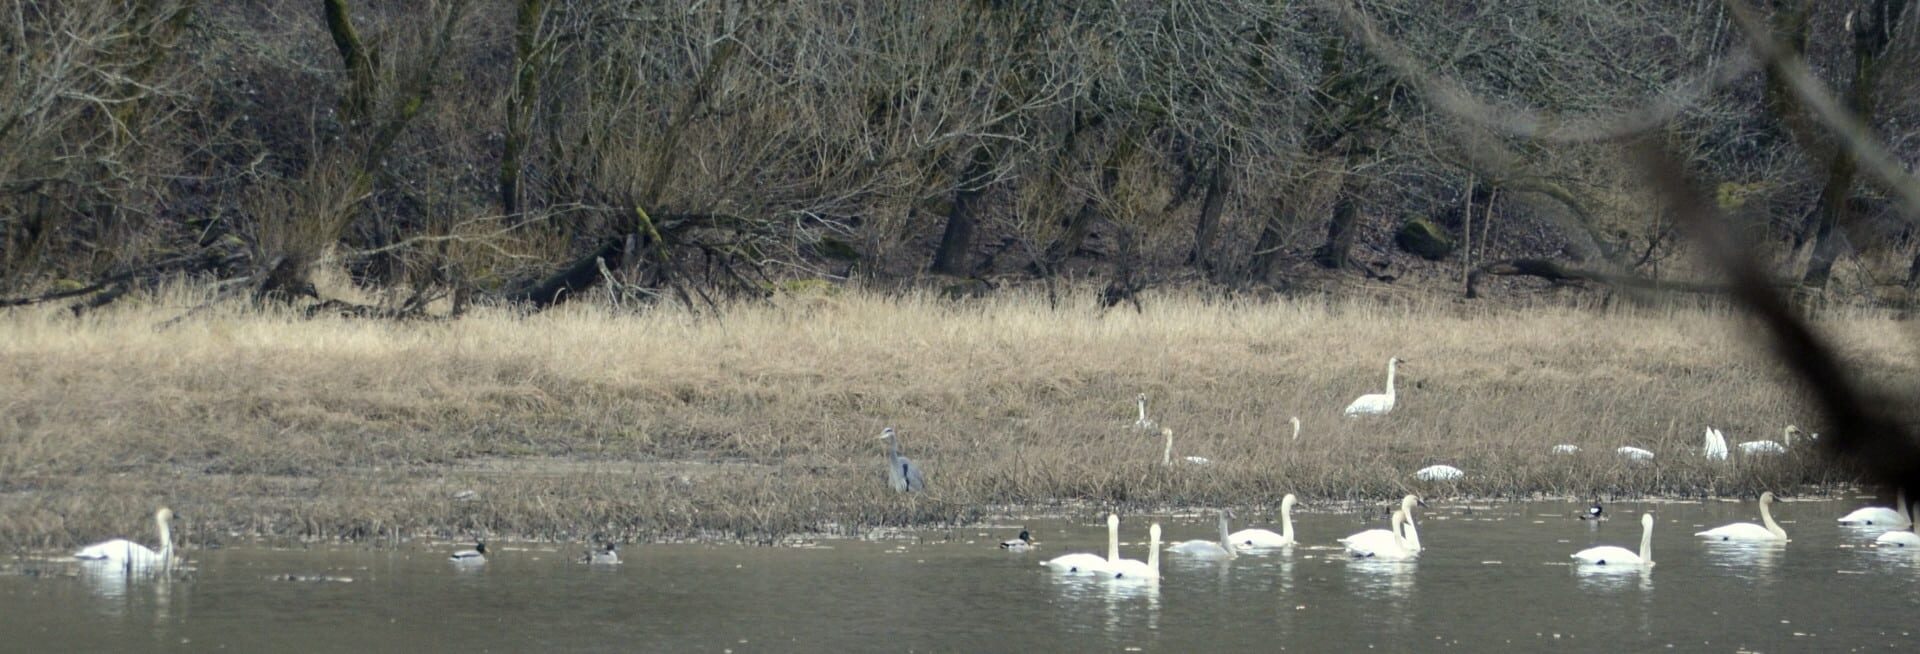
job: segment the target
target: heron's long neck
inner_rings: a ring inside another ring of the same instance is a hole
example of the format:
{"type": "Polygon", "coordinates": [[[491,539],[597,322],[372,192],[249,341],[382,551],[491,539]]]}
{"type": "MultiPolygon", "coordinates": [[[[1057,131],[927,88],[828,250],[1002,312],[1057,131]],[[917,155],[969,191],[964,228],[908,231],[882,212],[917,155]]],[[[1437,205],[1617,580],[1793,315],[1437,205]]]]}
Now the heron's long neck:
{"type": "Polygon", "coordinates": [[[1171,452],[1173,444],[1173,437],[1170,432],[1165,435],[1165,446],[1163,450],[1163,465],[1170,465],[1171,459],[1171,452]]]}
{"type": "Polygon", "coordinates": [[[1787,538],[1785,532],[1775,521],[1771,515],[1768,502],[1761,502],[1760,509],[1763,523],[1766,529],[1777,537],[1783,539],[1787,538]]]}
{"type": "Polygon", "coordinates": [[[888,446],[889,459],[894,459],[898,457],[897,436],[890,436],[887,438],[888,446]]]}
{"type": "Polygon", "coordinates": [[[1639,551],[1639,555],[1643,563],[1649,565],[1652,563],[1651,554],[1651,537],[1652,525],[1649,523],[1644,525],[1642,538],[1639,551]]]}
{"type": "Polygon", "coordinates": [[[1397,362],[1390,360],[1389,367],[1389,372],[1387,380],[1387,385],[1385,394],[1390,397],[1395,396],[1395,381],[1397,362]]]}
{"type": "Polygon", "coordinates": [[[1290,514],[1292,505],[1283,503],[1281,516],[1282,520],[1282,538],[1292,542],[1294,535],[1290,514]]]}
{"type": "Polygon", "coordinates": [[[1120,560],[1118,537],[1118,525],[1114,522],[1109,522],[1109,542],[1107,559],[1111,562],[1120,560]]]}

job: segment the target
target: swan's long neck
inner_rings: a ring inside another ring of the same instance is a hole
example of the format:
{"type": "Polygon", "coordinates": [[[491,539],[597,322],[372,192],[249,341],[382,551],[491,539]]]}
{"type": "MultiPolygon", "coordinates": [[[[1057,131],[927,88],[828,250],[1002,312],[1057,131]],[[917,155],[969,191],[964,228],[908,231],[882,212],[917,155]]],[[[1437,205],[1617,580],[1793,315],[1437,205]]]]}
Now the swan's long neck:
{"type": "Polygon", "coordinates": [[[1284,540],[1292,541],[1294,537],[1293,525],[1290,516],[1292,504],[1283,502],[1281,515],[1282,521],[1282,536],[1284,540]]]}
{"type": "Polygon", "coordinates": [[[1403,511],[1396,511],[1391,518],[1390,530],[1393,536],[1395,544],[1405,551],[1412,551],[1412,550],[1405,538],[1402,527],[1405,523],[1408,515],[1403,511]]]}
{"type": "Polygon", "coordinates": [[[1298,418],[1295,417],[1291,419],[1292,431],[1292,439],[1297,440],[1300,434],[1301,424],[1298,418]]]}
{"type": "Polygon", "coordinates": [[[1395,396],[1395,380],[1397,364],[1397,360],[1390,360],[1387,380],[1386,395],[1390,398],[1395,396]]]}
{"type": "Polygon", "coordinates": [[[1173,445],[1173,436],[1170,430],[1165,432],[1165,445],[1163,451],[1163,465],[1171,465],[1171,453],[1173,445]]]}
{"type": "Polygon", "coordinates": [[[1108,552],[1107,558],[1110,562],[1120,560],[1118,530],[1118,520],[1110,520],[1108,525],[1109,527],[1108,552]]]}
{"type": "Polygon", "coordinates": [[[1144,424],[1147,420],[1146,403],[1145,397],[1137,398],[1138,414],[1138,421],[1144,424]]]}
{"type": "Polygon", "coordinates": [[[174,552],[174,547],[169,524],[163,517],[156,515],[156,523],[160,541],[160,554],[163,565],[171,565],[174,552]]]}
{"type": "Polygon", "coordinates": [[[1784,540],[1787,537],[1784,531],[1775,521],[1771,515],[1770,510],[1770,506],[1771,502],[1764,501],[1760,503],[1760,510],[1763,524],[1766,529],[1777,537],[1784,540]]]}
{"type": "Polygon", "coordinates": [[[1161,532],[1157,522],[1150,527],[1150,546],[1147,561],[1148,568],[1154,572],[1156,577],[1160,567],[1160,556],[1161,532]]]}
{"type": "Polygon", "coordinates": [[[1229,518],[1227,513],[1222,512],[1218,519],[1220,546],[1227,551],[1230,556],[1234,554],[1234,548],[1230,541],[1230,537],[1229,518]]]}
{"type": "Polygon", "coordinates": [[[1651,543],[1652,521],[1643,522],[1643,534],[1639,550],[1639,555],[1641,560],[1644,565],[1652,565],[1651,552],[1651,543]]]}
{"type": "Polygon", "coordinates": [[[1418,536],[1417,527],[1413,518],[1413,509],[1417,502],[1413,497],[1403,499],[1401,512],[1404,516],[1401,524],[1400,531],[1404,532],[1404,536],[1410,550],[1418,550],[1422,547],[1418,536]]]}
{"type": "Polygon", "coordinates": [[[1796,428],[1790,425],[1783,430],[1782,445],[1788,447],[1792,446],[1793,440],[1793,436],[1796,428]]]}
{"type": "Polygon", "coordinates": [[[1913,509],[1905,494],[1904,487],[1897,489],[1895,509],[1912,522],[1913,517],[1912,513],[1913,509]]]}

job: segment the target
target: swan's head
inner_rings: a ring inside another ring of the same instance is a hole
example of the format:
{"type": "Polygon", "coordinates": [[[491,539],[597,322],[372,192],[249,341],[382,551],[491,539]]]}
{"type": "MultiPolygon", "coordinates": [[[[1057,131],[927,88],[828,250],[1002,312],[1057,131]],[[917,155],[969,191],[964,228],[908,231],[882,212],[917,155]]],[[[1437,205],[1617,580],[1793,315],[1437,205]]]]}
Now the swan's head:
{"type": "Polygon", "coordinates": [[[169,522],[173,519],[174,515],[170,508],[163,507],[157,510],[155,516],[156,522],[165,523],[169,522]]]}
{"type": "Polygon", "coordinates": [[[1157,543],[1161,540],[1162,534],[1162,529],[1159,523],[1155,522],[1150,525],[1149,534],[1150,540],[1157,543]]]}
{"type": "Polygon", "coordinates": [[[1759,501],[1763,504],[1771,504],[1774,500],[1774,494],[1770,491],[1766,491],[1760,496],[1759,501]]]}
{"type": "Polygon", "coordinates": [[[1107,519],[1107,525],[1111,528],[1117,528],[1120,523],[1120,519],[1118,515],[1113,513],[1110,513],[1107,519]]]}
{"type": "Polygon", "coordinates": [[[1390,364],[1395,365],[1403,365],[1407,363],[1406,360],[1398,357],[1394,357],[1390,359],[1390,364]]]}
{"type": "Polygon", "coordinates": [[[1653,526],[1655,521],[1654,516],[1650,513],[1643,513],[1641,523],[1644,529],[1651,529],[1653,526]]]}
{"type": "Polygon", "coordinates": [[[890,427],[884,428],[879,437],[882,440],[894,438],[896,433],[894,428],[890,427]]]}
{"type": "Polygon", "coordinates": [[[1784,444],[1791,444],[1795,438],[1803,435],[1804,433],[1801,429],[1794,425],[1787,425],[1783,431],[1783,436],[1784,444]]]}
{"type": "Polygon", "coordinates": [[[1297,497],[1293,494],[1289,493],[1282,498],[1281,506],[1283,511],[1292,507],[1297,503],[1297,497]]]}
{"type": "Polygon", "coordinates": [[[1410,513],[1415,506],[1426,507],[1426,503],[1416,495],[1412,494],[1408,494],[1403,499],[1401,503],[1401,510],[1410,513]]]}
{"type": "Polygon", "coordinates": [[[1145,403],[1147,399],[1146,394],[1142,393],[1136,394],[1136,401],[1140,403],[1145,403]]]}

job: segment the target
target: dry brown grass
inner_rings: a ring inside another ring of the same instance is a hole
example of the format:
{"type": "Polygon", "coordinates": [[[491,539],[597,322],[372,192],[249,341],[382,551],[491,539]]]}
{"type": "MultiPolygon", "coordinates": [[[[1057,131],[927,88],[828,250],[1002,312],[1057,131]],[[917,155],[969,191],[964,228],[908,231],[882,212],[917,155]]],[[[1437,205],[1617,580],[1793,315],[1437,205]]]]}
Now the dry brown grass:
{"type": "MultiPolygon", "coordinates": [[[[1697,455],[1702,426],[1719,425],[1735,441],[1774,437],[1790,421],[1818,430],[1778,369],[1749,346],[1740,321],[1701,310],[1590,311],[1467,307],[1444,303],[1219,304],[1192,297],[1150,297],[1146,313],[1049,310],[1043,300],[1017,295],[957,305],[921,296],[834,295],[731,308],[720,320],[663,308],[633,314],[582,303],[528,318],[496,309],[444,324],[311,320],[222,307],[159,331],[155,327],[199,299],[184,291],[78,321],[50,309],[0,313],[0,546],[48,547],[135,529],[156,503],[172,504],[198,541],[254,534],[358,538],[429,533],[566,538],[761,538],[797,532],[964,520],[1013,507],[1267,505],[1289,491],[1318,500],[1383,498],[1412,488],[1431,495],[1491,496],[1788,492],[1852,479],[1809,456],[1711,467],[1697,455]],[[911,499],[885,491],[878,430],[897,426],[907,454],[927,467],[932,491],[911,499]],[[1160,439],[1130,430],[1135,392],[1150,394],[1154,418],[1178,430],[1177,453],[1210,456],[1214,467],[1160,467],[1160,439]],[[1346,420],[1337,413],[1356,394],[1379,391],[1387,357],[1405,357],[1399,407],[1389,419],[1346,420]],[[1469,472],[1460,483],[1421,484],[1409,473],[1429,463],[1451,463],[1469,472]],[[1628,465],[1609,453],[1630,443],[1659,453],[1653,466],[1628,465]],[[1286,440],[1288,415],[1306,422],[1299,442],[1286,440]],[[1571,458],[1547,454],[1560,441],[1586,448],[1571,458]]],[[[1864,368],[1895,382],[1915,378],[1907,333],[1886,319],[1860,315],[1823,324],[1864,368]]]]}

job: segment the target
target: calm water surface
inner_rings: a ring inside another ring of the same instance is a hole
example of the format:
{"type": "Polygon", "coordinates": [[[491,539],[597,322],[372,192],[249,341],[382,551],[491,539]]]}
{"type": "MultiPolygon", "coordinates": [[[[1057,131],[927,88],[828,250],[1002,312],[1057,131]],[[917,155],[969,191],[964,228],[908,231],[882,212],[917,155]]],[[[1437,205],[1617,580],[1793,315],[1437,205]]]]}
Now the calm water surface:
{"type": "MultiPolygon", "coordinates": [[[[1419,513],[1425,552],[1412,563],[1349,562],[1332,541],[1385,523],[1385,508],[1362,514],[1296,514],[1301,547],[1214,564],[1163,557],[1163,580],[1154,586],[1058,576],[1036,564],[1064,552],[1104,551],[1104,526],[1042,519],[995,529],[918,532],[916,538],[876,542],[824,541],[818,549],[672,545],[627,547],[617,568],[572,563],[582,547],[502,546],[486,565],[467,569],[444,560],[451,548],[410,550],[241,548],[189,552],[198,572],[172,581],[136,579],[61,562],[23,561],[17,566],[44,574],[0,576],[0,651],[821,651],[1358,651],[1536,652],[1541,651],[1920,651],[1912,626],[1920,612],[1920,553],[1871,548],[1874,531],[1838,528],[1833,519],[1864,501],[1777,502],[1776,514],[1794,541],[1782,547],[1709,546],[1691,533],[1732,521],[1758,521],[1755,503],[1611,503],[1612,520],[1597,525],[1575,520],[1576,503],[1437,505],[1419,513]],[[1566,564],[1570,553],[1597,543],[1638,548],[1640,511],[1656,512],[1653,573],[1590,574],[1566,564]],[[1005,553],[994,545],[1023,526],[1033,529],[1043,546],[1031,554],[1005,553]],[[288,575],[352,578],[348,581],[286,581],[288,575]]],[[[1215,537],[1211,516],[1159,516],[1172,540],[1215,537]]],[[[1123,524],[1123,556],[1144,559],[1144,516],[1123,524]]]]}

